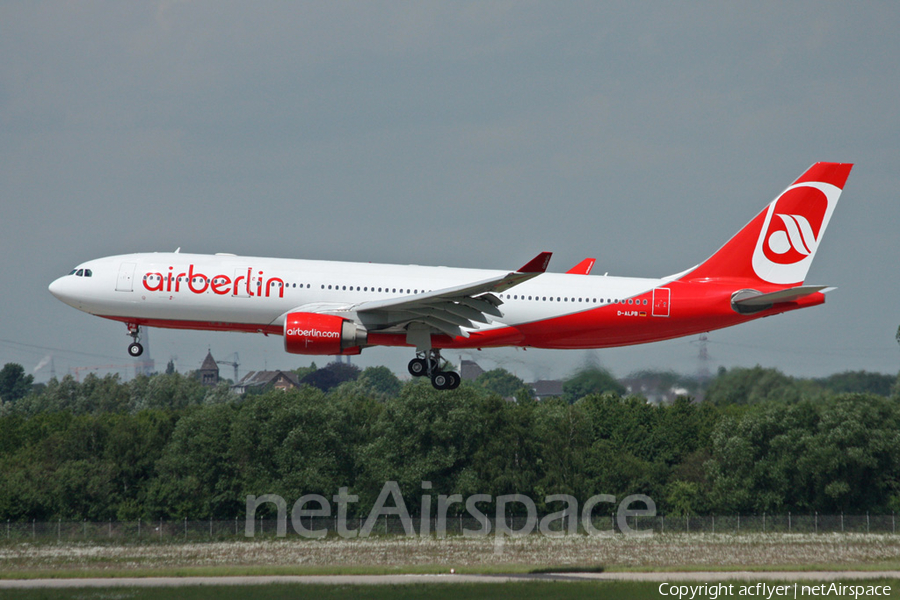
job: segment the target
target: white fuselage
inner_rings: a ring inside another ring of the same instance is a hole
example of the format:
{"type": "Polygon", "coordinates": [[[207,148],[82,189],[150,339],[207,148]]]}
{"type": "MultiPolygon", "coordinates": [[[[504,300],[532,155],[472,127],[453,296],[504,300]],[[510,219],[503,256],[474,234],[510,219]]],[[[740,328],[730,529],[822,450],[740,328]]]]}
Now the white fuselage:
{"type": "MultiPolygon", "coordinates": [[[[191,323],[221,323],[226,330],[230,324],[246,330],[280,327],[289,311],[326,307],[330,309],[348,308],[361,302],[405,297],[502,275],[503,271],[422,266],[172,253],[144,253],[108,257],[82,263],[71,274],[54,281],[50,288],[53,294],[71,306],[94,315],[121,320],[175,327],[182,321],[187,329],[191,323]],[[79,270],[90,270],[91,277],[73,275],[79,270]]],[[[637,296],[663,284],[666,280],[544,273],[501,294],[503,316],[478,330],[516,325],[586,311],[637,296]]]]}

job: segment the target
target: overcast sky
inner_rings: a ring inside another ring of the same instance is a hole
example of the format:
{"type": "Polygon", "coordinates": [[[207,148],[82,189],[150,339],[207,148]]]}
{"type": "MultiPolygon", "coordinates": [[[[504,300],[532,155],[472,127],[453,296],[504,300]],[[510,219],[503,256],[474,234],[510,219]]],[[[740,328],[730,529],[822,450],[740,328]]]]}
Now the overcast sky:
{"type": "MultiPolygon", "coordinates": [[[[82,261],[107,255],[145,251],[228,252],[250,255],[516,269],[543,249],[555,252],[550,271],[565,271],[585,257],[596,257],[598,274],[656,277],[678,272],[704,260],[816,160],[856,163],[806,282],[838,286],[823,306],[709,333],[709,367],[770,365],[792,375],[819,376],[846,370],[899,371],[900,349],[894,339],[900,319],[898,174],[900,165],[900,12],[895,3],[804,2],[675,3],[393,2],[7,2],[0,5],[0,248],[2,256],[0,363],[19,362],[40,381],[50,377],[49,355],[60,377],[76,366],[128,365],[126,326],[78,312],[50,296],[46,285],[82,261]]],[[[620,376],[642,368],[698,369],[697,337],[643,346],[593,351],[488,350],[469,354],[487,368],[502,365],[527,379],[565,376],[587,361],[596,360],[620,376]]],[[[197,369],[209,347],[219,360],[240,352],[241,370],[308,366],[311,358],[284,354],[280,337],[153,329],[149,348],[160,369],[174,356],[180,370],[197,369]]],[[[384,364],[403,373],[410,349],[370,349],[352,360],[361,366],[384,364]]]]}

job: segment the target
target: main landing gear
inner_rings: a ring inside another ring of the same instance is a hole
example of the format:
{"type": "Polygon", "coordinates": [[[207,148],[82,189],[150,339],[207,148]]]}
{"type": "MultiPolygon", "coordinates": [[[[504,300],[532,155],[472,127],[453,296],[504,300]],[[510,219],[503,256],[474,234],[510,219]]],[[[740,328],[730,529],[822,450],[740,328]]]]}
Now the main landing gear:
{"type": "Polygon", "coordinates": [[[427,352],[417,352],[417,357],[409,362],[408,366],[408,370],[411,375],[416,377],[428,376],[431,380],[433,387],[439,390],[450,390],[458,388],[461,382],[461,378],[458,373],[451,371],[442,371],[441,366],[440,349],[432,349],[427,352]]]}
{"type": "Polygon", "coordinates": [[[133,342],[128,347],[128,354],[132,357],[139,357],[143,352],[143,346],[139,343],[140,337],[140,327],[137,325],[129,323],[128,325],[128,335],[132,338],[133,342]]]}

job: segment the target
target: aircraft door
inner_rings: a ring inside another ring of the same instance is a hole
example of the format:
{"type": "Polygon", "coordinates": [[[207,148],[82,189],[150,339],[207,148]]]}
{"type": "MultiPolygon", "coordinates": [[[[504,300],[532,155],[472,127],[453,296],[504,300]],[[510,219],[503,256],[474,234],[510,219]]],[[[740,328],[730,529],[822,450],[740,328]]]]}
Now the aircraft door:
{"type": "Polygon", "coordinates": [[[136,264],[134,263],[122,263],[120,266],[116,286],[116,291],[129,292],[133,291],[133,281],[136,264]]]}
{"type": "Polygon", "coordinates": [[[657,317],[670,317],[670,289],[666,288],[657,288],[653,290],[653,297],[652,316],[657,317]]]}

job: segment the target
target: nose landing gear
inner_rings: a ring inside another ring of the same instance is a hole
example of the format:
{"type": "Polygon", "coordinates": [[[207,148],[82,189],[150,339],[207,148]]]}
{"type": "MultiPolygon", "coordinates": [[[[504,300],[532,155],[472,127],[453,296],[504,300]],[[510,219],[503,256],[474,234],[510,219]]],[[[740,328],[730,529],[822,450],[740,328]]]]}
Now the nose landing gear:
{"type": "Polygon", "coordinates": [[[133,342],[128,347],[128,354],[132,357],[139,357],[143,352],[143,346],[139,343],[140,337],[140,327],[135,324],[127,323],[128,331],[128,335],[132,338],[133,342]]]}
{"type": "Polygon", "coordinates": [[[459,374],[453,371],[445,371],[441,369],[440,349],[431,349],[426,352],[417,352],[417,357],[411,360],[408,365],[408,370],[411,375],[415,377],[427,376],[431,379],[432,385],[435,389],[442,390],[450,390],[458,388],[461,382],[461,378],[459,374]]]}

